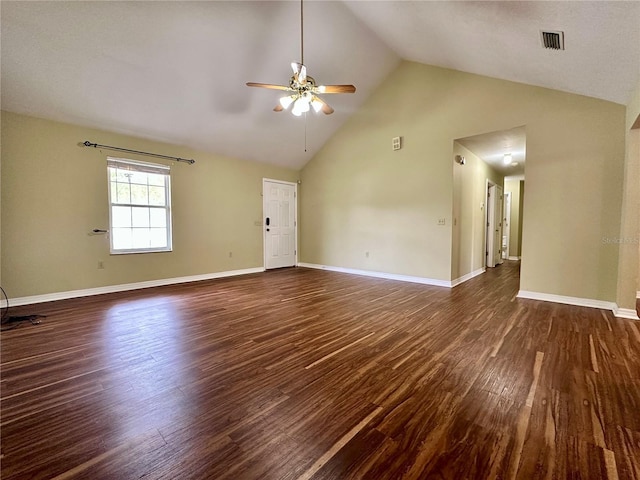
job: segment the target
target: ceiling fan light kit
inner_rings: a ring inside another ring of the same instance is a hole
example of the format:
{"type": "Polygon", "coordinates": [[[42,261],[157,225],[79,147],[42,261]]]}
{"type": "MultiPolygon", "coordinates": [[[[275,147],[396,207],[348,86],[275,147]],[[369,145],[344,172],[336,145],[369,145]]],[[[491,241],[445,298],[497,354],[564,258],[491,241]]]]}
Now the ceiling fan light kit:
{"type": "Polygon", "coordinates": [[[303,0],[301,0],[301,61],[290,63],[294,74],[290,79],[288,86],[250,82],[246,86],[287,91],[287,95],[280,98],[279,103],[273,110],[279,112],[286,110],[291,106],[291,113],[296,116],[300,116],[304,113],[310,112],[311,108],[317,113],[321,111],[327,115],[332,114],[335,110],[317,95],[323,94],[344,93],[355,93],[356,89],[354,85],[317,85],[313,77],[307,75],[307,70],[304,64],[304,43],[303,0]]]}

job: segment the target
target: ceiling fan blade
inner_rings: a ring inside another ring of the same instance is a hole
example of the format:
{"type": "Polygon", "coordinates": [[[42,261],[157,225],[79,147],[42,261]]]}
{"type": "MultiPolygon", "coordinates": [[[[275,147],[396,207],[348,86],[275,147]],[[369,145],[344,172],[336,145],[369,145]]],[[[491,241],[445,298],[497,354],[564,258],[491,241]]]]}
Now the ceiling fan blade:
{"type": "Polygon", "coordinates": [[[339,93],[355,93],[356,87],[352,85],[321,85],[317,87],[318,93],[324,93],[328,94],[339,93]]]}
{"type": "Polygon", "coordinates": [[[246,85],[250,87],[257,87],[271,89],[289,91],[291,87],[287,86],[286,86],[270,84],[251,82],[247,82],[246,85]]]}
{"type": "Polygon", "coordinates": [[[285,109],[281,106],[283,105],[278,104],[274,107],[273,111],[278,112],[280,112],[284,110],[285,109]]]}
{"type": "Polygon", "coordinates": [[[312,102],[318,102],[322,105],[321,109],[324,114],[329,115],[333,113],[334,113],[334,109],[330,106],[322,99],[319,97],[314,95],[312,99],[312,102]]]}

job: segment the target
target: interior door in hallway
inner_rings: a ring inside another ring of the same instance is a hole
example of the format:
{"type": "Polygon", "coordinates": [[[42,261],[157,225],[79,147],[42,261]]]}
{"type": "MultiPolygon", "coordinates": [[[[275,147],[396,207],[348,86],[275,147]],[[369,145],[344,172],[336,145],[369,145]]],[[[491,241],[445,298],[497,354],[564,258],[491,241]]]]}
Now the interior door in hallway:
{"type": "Polygon", "coordinates": [[[486,255],[486,267],[494,267],[503,262],[501,257],[502,231],[502,212],[503,208],[502,204],[503,200],[502,187],[491,183],[489,183],[487,198],[487,222],[486,255]]]}
{"type": "Polygon", "coordinates": [[[297,185],[293,183],[263,179],[263,203],[264,253],[265,269],[269,269],[296,266],[297,244],[297,210],[296,206],[297,194],[297,185]]]}
{"type": "Polygon", "coordinates": [[[496,194],[494,199],[495,203],[495,220],[496,224],[494,230],[494,234],[496,237],[494,244],[494,260],[495,264],[503,264],[502,249],[503,225],[503,210],[504,206],[503,189],[499,184],[496,188],[496,194]]]}
{"type": "Polygon", "coordinates": [[[502,226],[503,233],[502,234],[502,259],[508,259],[509,255],[510,231],[511,192],[505,192],[504,195],[504,211],[502,217],[503,221],[502,226]]]}

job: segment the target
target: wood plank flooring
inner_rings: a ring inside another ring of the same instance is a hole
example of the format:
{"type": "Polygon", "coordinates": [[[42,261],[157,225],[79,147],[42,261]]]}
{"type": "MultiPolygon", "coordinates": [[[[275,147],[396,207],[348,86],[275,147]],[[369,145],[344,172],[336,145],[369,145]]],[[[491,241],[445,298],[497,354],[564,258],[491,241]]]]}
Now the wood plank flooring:
{"type": "Polygon", "coordinates": [[[399,479],[640,479],[640,323],[614,318],[611,312],[514,298],[518,289],[518,263],[509,262],[451,290],[442,288],[298,268],[231,278],[14,308],[11,315],[47,314],[41,325],[24,324],[1,335],[0,395],[1,475],[3,479],[399,479]]]}

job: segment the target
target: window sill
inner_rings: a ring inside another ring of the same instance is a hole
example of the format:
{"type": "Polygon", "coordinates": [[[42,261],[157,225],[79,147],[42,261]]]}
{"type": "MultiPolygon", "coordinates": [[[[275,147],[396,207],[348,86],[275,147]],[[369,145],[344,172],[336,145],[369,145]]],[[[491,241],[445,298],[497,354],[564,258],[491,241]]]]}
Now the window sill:
{"type": "Polygon", "coordinates": [[[172,252],[172,248],[164,248],[162,249],[144,249],[126,250],[110,251],[110,255],[121,255],[134,254],[157,253],[161,253],[172,252]]]}

